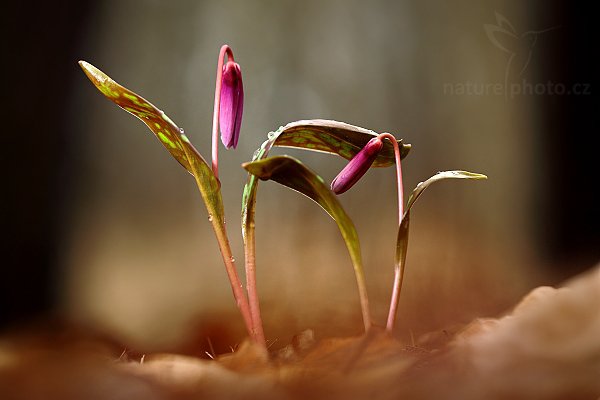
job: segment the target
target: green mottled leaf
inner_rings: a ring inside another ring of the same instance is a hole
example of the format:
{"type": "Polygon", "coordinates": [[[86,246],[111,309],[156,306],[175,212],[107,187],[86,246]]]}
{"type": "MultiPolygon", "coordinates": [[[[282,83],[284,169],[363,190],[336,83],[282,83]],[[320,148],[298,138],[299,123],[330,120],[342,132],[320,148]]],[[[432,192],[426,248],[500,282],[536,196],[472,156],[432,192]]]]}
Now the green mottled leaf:
{"type": "MultiPolygon", "coordinates": [[[[378,135],[376,132],[360,127],[341,122],[331,120],[316,119],[312,120],[303,120],[290,123],[269,134],[269,138],[275,146],[301,148],[307,150],[336,154],[348,160],[352,159],[366,144],[369,140],[378,135]]],[[[387,167],[395,164],[393,146],[388,141],[384,141],[384,147],[374,162],[372,167],[387,167]]],[[[410,144],[402,144],[402,140],[398,140],[402,159],[408,154],[411,148],[410,144]]]]}
{"type": "Polygon", "coordinates": [[[217,236],[222,239],[225,231],[224,222],[224,211],[220,188],[220,184],[207,163],[190,142],[181,129],[167,116],[159,109],[142,97],[117,83],[101,71],[92,65],[84,61],[80,61],[79,64],[89,79],[104,96],[126,111],[140,119],[154,134],[174,158],[187,170],[194,176],[217,236]]]}
{"type": "Polygon", "coordinates": [[[181,130],[166,114],[142,97],[117,83],[104,73],[92,65],[84,61],[80,61],[79,64],[89,79],[104,96],[126,111],[140,119],[154,134],[174,158],[185,168],[191,173],[193,173],[184,150],[184,143],[188,145],[188,150],[196,157],[202,158],[200,154],[193,148],[181,130]]]}
{"type": "Polygon", "coordinates": [[[336,196],[322,179],[296,159],[288,156],[276,156],[243,164],[244,168],[251,174],[263,180],[272,180],[303,194],[319,204],[337,223],[350,255],[354,268],[360,296],[365,328],[369,329],[371,322],[363,270],[359,239],[353,223],[340,204],[336,196]]]}

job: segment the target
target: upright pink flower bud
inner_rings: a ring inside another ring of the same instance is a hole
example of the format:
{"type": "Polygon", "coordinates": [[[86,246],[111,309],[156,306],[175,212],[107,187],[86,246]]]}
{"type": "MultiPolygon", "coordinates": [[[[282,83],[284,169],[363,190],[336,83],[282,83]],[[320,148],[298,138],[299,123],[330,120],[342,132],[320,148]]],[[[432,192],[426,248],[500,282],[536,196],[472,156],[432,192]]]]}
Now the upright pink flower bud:
{"type": "Polygon", "coordinates": [[[238,141],[240,131],[243,109],[243,100],[244,96],[241,71],[239,64],[232,61],[228,61],[223,68],[221,83],[219,115],[219,123],[222,142],[226,148],[236,148],[238,141]]]}
{"type": "Polygon", "coordinates": [[[379,137],[375,137],[368,142],[350,161],[334,179],[331,184],[331,188],[334,193],[339,194],[343,193],[352,187],[366,172],[370,167],[383,147],[383,142],[379,137]]]}

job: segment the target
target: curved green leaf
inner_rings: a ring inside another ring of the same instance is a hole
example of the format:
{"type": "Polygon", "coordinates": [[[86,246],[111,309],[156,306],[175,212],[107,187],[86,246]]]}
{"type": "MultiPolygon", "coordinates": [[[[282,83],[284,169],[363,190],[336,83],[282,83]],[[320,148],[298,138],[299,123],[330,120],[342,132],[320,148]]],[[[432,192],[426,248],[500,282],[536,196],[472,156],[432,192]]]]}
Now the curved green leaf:
{"type": "Polygon", "coordinates": [[[353,264],[360,296],[364,324],[366,329],[370,328],[371,322],[364,276],[358,235],[353,223],[340,204],[336,196],[329,188],[322,178],[317,175],[295,158],[287,156],[277,156],[243,164],[243,166],[250,174],[263,180],[272,180],[305,195],[321,206],[337,223],[350,255],[353,264]]]}
{"type": "Polygon", "coordinates": [[[409,197],[405,209],[402,220],[403,221],[399,228],[397,244],[396,259],[396,263],[403,266],[406,255],[407,244],[408,240],[408,222],[411,208],[424,191],[428,187],[435,182],[446,179],[469,179],[476,180],[487,179],[487,175],[458,170],[454,170],[452,171],[447,171],[439,172],[425,181],[418,184],[417,185],[409,197]]]}
{"type": "Polygon", "coordinates": [[[140,119],[154,134],[174,158],[195,177],[200,191],[212,220],[218,222],[223,220],[223,204],[220,189],[220,183],[205,160],[194,147],[180,128],[164,113],[142,97],[117,83],[101,71],[92,65],[84,61],[78,62],[90,80],[103,95],[123,109],[140,119]]]}
{"type": "Polygon", "coordinates": [[[398,229],[395,259],[397,273],[395,275],[394,288],[398,288],[396,293],[392,293],[392,300],[388,317],[388,329],[392,329],[394,322],[402,285],[405,267],[407,251],[410,219],[410,211],[415,202],[430,185],[435,182],[446,179],[472,179],[476,180],[483,179],[487,179],[487,176],[481,174],[458,170],[440,172],[425,181],[418,184],[409,197],[404,212],[401,223],[398,229]]]}
{"type": "Polygon", "coordinates": [[[418,184],[413,191],[409,197],[404,212],[405,217],[416,201],[421,195],[425,189],[435,182],[446,179],[467,179],[476,180],[487,179],[486,175],[459,170],[454,170],[448,171],[439,172],[425,181],[418,184]]]}
{"type": "Polygon", "coordinates": [[[96,67],[84,61],[80,61],[79,64],[89,79],[103,95],[124,110],[140,119],[154,134],[174,158],[185,168],[191,173],[193,173],[184,150],[184,143],[186,143],[194,157],[203,158],[184,137],[183,132],[166,114],[142,97],[117,83],[96,67]]]}

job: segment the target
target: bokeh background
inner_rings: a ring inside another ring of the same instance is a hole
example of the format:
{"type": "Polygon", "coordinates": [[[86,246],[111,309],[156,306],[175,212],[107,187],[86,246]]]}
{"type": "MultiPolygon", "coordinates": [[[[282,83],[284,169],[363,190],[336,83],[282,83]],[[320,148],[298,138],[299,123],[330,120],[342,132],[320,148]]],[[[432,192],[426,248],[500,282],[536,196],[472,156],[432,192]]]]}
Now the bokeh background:
{"type": "MultiPolygon", "coordinates": [[[[600,258],[600,239],[595,150],[592,143],[598,128],[592,23],[592,10],[568,2],[474,1],[209,1],[109,0],[21,3],[10,5],[4,79],[3,113],[9,129],[4,131],[3,256],[0,284],[0,326],[5,330],[33,320],[57,317],[97,329],[139,349],[202,353],[209,337],[218,346],[238,344],[244,334],[205,211],[193,180],[164,150],[139,121],[107,102],[91,85],[76,63],[84,58],[164,110],[186,133],[206,158],[210,157],[210,135],[216,61],[220,45],[228,42],[242,67],[246,96],[242,133],[237,151],[221,151],[220,169],[229,231],[241,274],[243,259],[239,221],[241,194],[246,175],[240,167],[273,129],[292,121],[311,118],[335,119],[382,132],[390,131],[414,146],[404,165],[406,191],[441,169],[464,169],[488,174],[488,182],[445,182],[430,188],[414,209],[405,284],[400,306],[398,336],[402,340],[503,312],[534,286],[556,284],[593,266],[600,258]],[[554,93],[548,83],[561,85],[565,93],[554,93]]],[[[351,264],[335,223],[313,202],[272,182],[260,186],[257,210],[258,277],[267,337],[282,344],[302,329],[314,328],[319,336],[359,334],[362,324],[351,264]]],[[[373,170],[341,200],[356,224],[361,240],[374,317],[383,325],[391,287],[397,216],[394,170],[373,170]]],[[[273,153],[298,156],[329,182],[346,162],[331,156],[280,148],[273,153]]]]}

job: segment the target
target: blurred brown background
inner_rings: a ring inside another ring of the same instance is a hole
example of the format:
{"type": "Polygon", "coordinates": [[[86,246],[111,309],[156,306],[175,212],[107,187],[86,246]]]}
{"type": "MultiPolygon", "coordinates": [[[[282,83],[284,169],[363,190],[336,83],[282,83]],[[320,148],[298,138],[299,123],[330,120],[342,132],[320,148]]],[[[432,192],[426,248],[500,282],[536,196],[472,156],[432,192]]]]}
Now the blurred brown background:
{"type": "MultiPolygon", "coordinates": [[[[10,62],[6,63],[4,120],[9,122],[4,150],[3,239],[0,322],[4,330],[40,316],[57,315],[104,330],[123,341],[149,350],[179,349],[221,334],[234,345],[243,334],[215,241],[194,182],[139,122],[101,97],[78,68],[77,60],[87,60],[164,110],[187,134],[206,158],[210,158],[210,135],[216,59],[221,43],[231,44],[243,72],[246,97],[242,133],[237,151],[221,151],[220,167],[229,231],[240,271],[244,268],[239,223],[241,192],[246,176],[240,166],[264,140],[268,131],[295,120],[313,118],[335,119],[379,131],[390,131],[414,146],[404,165],[406,192],[438,170],[463,169],[488,174],[488,182],[445,182],[428,190],[413,212],[407,271],[400,307],[398,337],[405,338],[503,311],[534,286],[557,283],[594,265],[600,258],[600,240],[592,134],[597,132],[598,110],[593,79],[592,13],[566,2],[464,1],[449,3],[442,1],[199,1],[94,1],[13,5],[8,35],[10,62]]],[[[360,333],[360,313],[350,261],[336,226],[313,202],[271,182],[260,186],[257,213],[258,278],[267,337],[285,342],[301,329],[315,328],[318,336],[360,333]]],[[[341,199],[359,231],[374,317],[383,324],[390,292],[396,231],[394,170],[374,170],[341,199]]],[[[279,149],[302,159],[329,182],[345,163],[331,156],[279,149]]]]}

